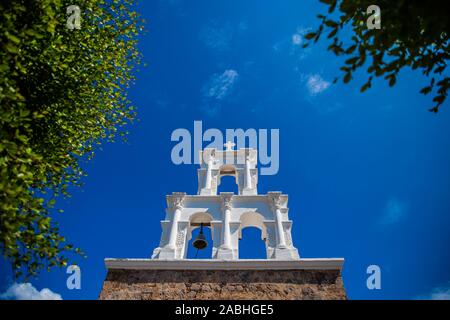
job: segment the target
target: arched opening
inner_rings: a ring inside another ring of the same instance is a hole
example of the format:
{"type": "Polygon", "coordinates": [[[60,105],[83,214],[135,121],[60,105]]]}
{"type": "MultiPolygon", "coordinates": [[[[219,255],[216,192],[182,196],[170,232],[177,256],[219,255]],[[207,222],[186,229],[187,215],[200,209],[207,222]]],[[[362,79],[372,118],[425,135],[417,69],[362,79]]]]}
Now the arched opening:
{"type": "Polygon", "coordinates": [[[193,247],[193,242],[196,238],[198,235],[200,231],[200,227],[196,227],[192,230],[191,234],[191,238],[188,243],[187,258],[188,259],[211,259],[212,255],[212,246],[213,248],[212,241],[211,228],[208,226],[203,225],[203,233],[205,237],[208,244],[206,248],[200,250],[193,247]]]}
{"type": "Polygon", "coordinates": [[[237,194],[238,186],[237,188],[236,178],[233,176],[221,176],[219,179],[219,188],[218,186],[219,192],[232,192],[235,194],[237,194]]]}
{"type": "Polygon", "coordinates": [[[237,179],[237,175],[235,167],[232,165],[223,165],[219,170],[218,186],[219,192],[232,192],[236,194],[237,194],[238,186],[237,179]]]}
{"type": "Polygon", "coordinates": [[[256,212],[248,212],[241,215],[241,223],[239,247],[239,259],[264,259],[267,257],[266,248],[266,242],[267,232],[265,226],[263,222],[264,219],[262,215],[256,212]]]}
{"type": "Polygon", "coordinates": [[[203,212],[193,214],[190,218],[189,231],[186,258],[191,259],[211,259],[212,255],[212,248],[213,246],[211,230],[210,226],[211,226],[212,217],[209,213],[203,212]],[[193,243],[199,234],[201,229],[201,225],[203,225],[203,233],[207,242],[206,248],[202,249],[198,249],[193,246],[193,243]]]}
{"type": "Polygon", "coordinates": [[[241,230],[241,238],[239,242],[239,259],[266,259],[266,247],[265,242],[262,238],[261,231],[258,227],[247,227],[241,230]]]}

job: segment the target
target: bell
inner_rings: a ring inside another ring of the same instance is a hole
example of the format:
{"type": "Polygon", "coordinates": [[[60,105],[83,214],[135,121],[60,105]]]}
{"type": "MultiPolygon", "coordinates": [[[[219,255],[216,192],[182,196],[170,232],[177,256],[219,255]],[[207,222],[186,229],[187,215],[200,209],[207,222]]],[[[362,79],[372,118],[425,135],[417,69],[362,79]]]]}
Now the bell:
{"type": "Polygon", "coordinates": [[[202,249],[204,249],[208,244],[205,237],[203,233],[203,224],[200,224],[200,231],[196,238],[193,242],[193,247],[194,247],[201,250],[202,249]]]}

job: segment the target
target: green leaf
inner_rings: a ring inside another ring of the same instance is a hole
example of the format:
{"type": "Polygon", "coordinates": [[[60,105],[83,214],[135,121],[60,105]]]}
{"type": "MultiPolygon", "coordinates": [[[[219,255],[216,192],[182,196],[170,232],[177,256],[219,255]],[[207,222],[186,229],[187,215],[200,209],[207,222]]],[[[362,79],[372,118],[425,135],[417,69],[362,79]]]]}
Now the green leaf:
{"type": "Polygon", "coordinates": [[[337,33],[338,32],[338,28],[337,27],[331,31],[328,35],[327,37],[330,38],[334,37],[337,33]]]}
{"type": "Polygon", "coordinates": [[[318,33],[312,32],[308,33],[304,36],[305,39],[310,40],[314,38],[317,34],[318,33]]]}
{"type": "Polygon", "coordinates": [[[347,72],[344,77],[343,80],[344,83],[348,83],[351,79],[351,72],[347,72]]]}
{"type": "Polygon", "coordinates": [[[349,65],[353,65],[354,64],[358,61],[359,57],[354,57],[347,59],[345,62],[345,64],[349,65]]]}
{"type": "Polygon", "coordinates": [[[429,86],[422,88],[420,91],[420,93],[424,94],[428,94],[432,89],[432,87],[430,86],[429,86]]]}
{"type": "Polygon", "coordinates": [[[345,50],[345,53],[348,54],[352,54],[356,48],[356,45],[353,45],[351,46],[345,50]]]}
{"type": "Polygon", "coordinates": [[[19,49],[15,46],[10,42],[8,42],[5,47],[8,52],[13,53],[18,53],[19,49]]]}
{"type": "Polygon", "coordinates": [[[390,77],[389,82],[389,86],[391,86],[391,87],[395,85],[396,81],[396,77],[394,76],[392,77],[390,77]]]}
{"type": "Polygon", "coordinates": [[[370,79],[361,87],[360,92],[364,92],[371,87],[371,82],[372,78],[368,78],[370,79]]]}
{"type": "Polygon", "coordinates": [[[444,95],[440,95],[438,96],[437,96],[433,98],[433,102],[435,102],[439,104],[442,104],[444,102],[445,98],[445,96],[444,95]]]}
{"type": "Polygon", "coordinates": [[[7,39],[15,43],[15,44],[19,44],[20,43],[20,39],[17,37],[13,35],[8,32],[5,32],[5,37],[6,35],[7,39]]]}
{"type": "Polygon", "coordinates": [[[333,28],[337,28],[338,27],[338,23],[334,22],[336,21],[330,20],[325,20],[325,22],[324,22],[326,26],[333,28]]]}

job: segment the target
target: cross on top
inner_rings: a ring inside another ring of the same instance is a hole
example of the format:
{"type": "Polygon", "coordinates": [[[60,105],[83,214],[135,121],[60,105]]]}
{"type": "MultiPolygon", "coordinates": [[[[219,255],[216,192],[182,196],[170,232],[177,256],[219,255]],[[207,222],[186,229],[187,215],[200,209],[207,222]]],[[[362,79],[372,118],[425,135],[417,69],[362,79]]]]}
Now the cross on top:
{"type": "Polygon", "coordinates": [[[225,146],[223,147],[226,147],[226,151],[233,151],[233,148],[236,144],[230,141],[229,141],[223,145],[225,146]]]}

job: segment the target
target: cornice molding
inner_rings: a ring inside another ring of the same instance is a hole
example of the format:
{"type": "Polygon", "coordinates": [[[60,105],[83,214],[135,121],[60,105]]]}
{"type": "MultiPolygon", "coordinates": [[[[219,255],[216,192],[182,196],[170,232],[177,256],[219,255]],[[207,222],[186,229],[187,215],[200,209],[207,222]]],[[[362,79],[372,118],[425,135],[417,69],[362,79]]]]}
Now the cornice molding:
{"type": "Polygon", "coordinates": [[[290,260],[252,259],[230,260],[204,259],[184,259],[180,260],[146,259],[119,259],[108,258],[104,259],[107,269],[159,270],[341,270],[344,263],[344,258],[321,258],[290,260]]]}

